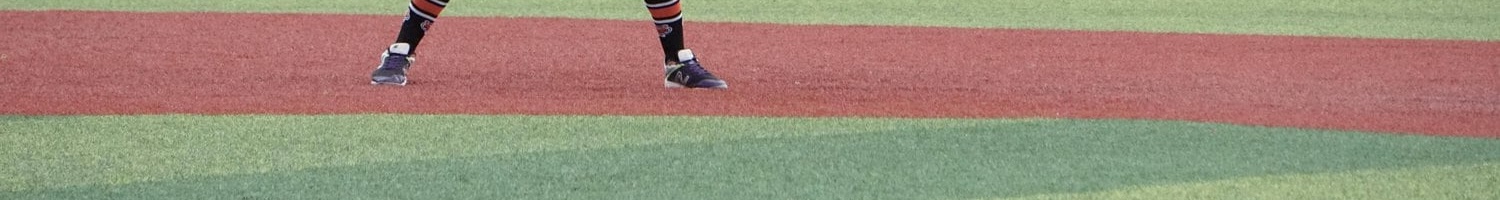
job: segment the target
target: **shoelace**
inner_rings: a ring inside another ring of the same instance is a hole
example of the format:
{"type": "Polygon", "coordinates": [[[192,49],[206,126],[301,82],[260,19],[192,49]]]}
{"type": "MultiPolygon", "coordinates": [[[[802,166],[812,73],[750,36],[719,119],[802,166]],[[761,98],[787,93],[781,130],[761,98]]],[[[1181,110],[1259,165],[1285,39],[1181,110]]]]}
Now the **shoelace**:
{"type": "Polygon", "coordinates": [[[406,56],[386,56],[383,64],[380,69],[400,69],[409,64],[406,56]]]}
{"type": "Polygon", "coordinates": [[[690,61],[692,62],[687,62],[683,63],[685,72],[694,77],[713,77],[713,75],[705,69],[699,64],[695,61],[690,61]]]}

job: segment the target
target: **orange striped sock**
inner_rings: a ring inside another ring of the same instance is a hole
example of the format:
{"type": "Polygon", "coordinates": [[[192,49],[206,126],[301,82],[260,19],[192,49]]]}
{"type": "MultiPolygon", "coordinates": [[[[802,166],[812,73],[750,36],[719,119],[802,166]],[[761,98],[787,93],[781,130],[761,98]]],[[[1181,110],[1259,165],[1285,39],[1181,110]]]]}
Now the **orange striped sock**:
{"type": "Polygon", "coordinates": [[[445,8],[449,0],[412,0],[409,6],[410,11],[414,14],[427,20],[435,20],[445,8]]]}
{"type": "Polygon", "coordinates": [[[647,6],[652,16],[658,24],[663,24],[681,20],[682,7],[679,0],[670,0],[662,1],[658,0],[654,2],[651,0],[647,0],[647,6]]]}

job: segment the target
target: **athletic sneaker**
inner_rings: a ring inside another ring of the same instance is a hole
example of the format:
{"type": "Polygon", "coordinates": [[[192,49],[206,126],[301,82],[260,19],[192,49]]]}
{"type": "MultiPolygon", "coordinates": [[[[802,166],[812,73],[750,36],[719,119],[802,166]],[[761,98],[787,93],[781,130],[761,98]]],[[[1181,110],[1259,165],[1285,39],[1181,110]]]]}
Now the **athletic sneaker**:
{"type": "Polygon", "coordinates": [[[407,79],[406,72],[414,60],[410,55],[410,45],[406,43],[397,43],[390,46],[388,50],[382,55],[382,63],[371,73],[371,85],[392,85],[403,86],[407,84],[407,79]]]}
{"type": "Polygon", "coordinates": [[[728,89],[727,83],[704,69],[690,50],[685,49],[678,52],[679,62],[675,63],[668,62],[665,66],[665,86],[668,88],[695,88],[718,89],[728,89]]]}

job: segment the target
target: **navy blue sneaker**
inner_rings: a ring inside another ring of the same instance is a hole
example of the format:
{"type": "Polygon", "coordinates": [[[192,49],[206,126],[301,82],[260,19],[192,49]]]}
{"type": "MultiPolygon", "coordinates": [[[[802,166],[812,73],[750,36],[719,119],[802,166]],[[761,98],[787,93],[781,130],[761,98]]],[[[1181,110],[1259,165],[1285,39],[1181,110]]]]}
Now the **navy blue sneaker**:
{"type": "Polygon", "coordinates": [[[382,63],[371,73],[371,85],[390,85],[403,86],[408,83],[406,73],[414,59],[410,56],[410,45],[406,43],[397,43],[392,45],[382,56],[382,63]]]}
{"type": "Polygon", "coordinates": [[[679,63],[667,63],[665,66],[665,79],[664,83],[667,88],[693,88],[716,89],[727,89],[728,87],[726,82],[718,78],[702,67],[690,50],[686,49],[678,51],[679,63]]]}

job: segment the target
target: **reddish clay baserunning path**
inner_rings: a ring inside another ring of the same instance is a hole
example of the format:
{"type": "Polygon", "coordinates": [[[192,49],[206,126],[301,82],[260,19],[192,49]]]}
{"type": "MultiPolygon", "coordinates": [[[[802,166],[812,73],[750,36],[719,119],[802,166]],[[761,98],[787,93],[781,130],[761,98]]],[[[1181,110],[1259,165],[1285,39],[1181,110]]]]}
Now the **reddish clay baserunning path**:
{"type": "Polygon", "coordinates": [[[8,27],[0,37],[0,64],[8,75],[0,80],[0,114],[241,114],[428,113],[797,116],[1010,117],[1170,119],[1244,124],[1491,137],[1500,136],[1500,42],[1058,31],[849,26],[805,26],[726,23],[690,23],[689,42],[712,69],[732,83],[729,91],[662,90],[654,33],[644,21],[446,17],[435,27],[413,72],[414,84],[404,88],[368,86],[366,74],[378,62],[376,56],[392,38],[399,16],[85,12],[67,11],[0,11],[0,21],[8,27]]]}

